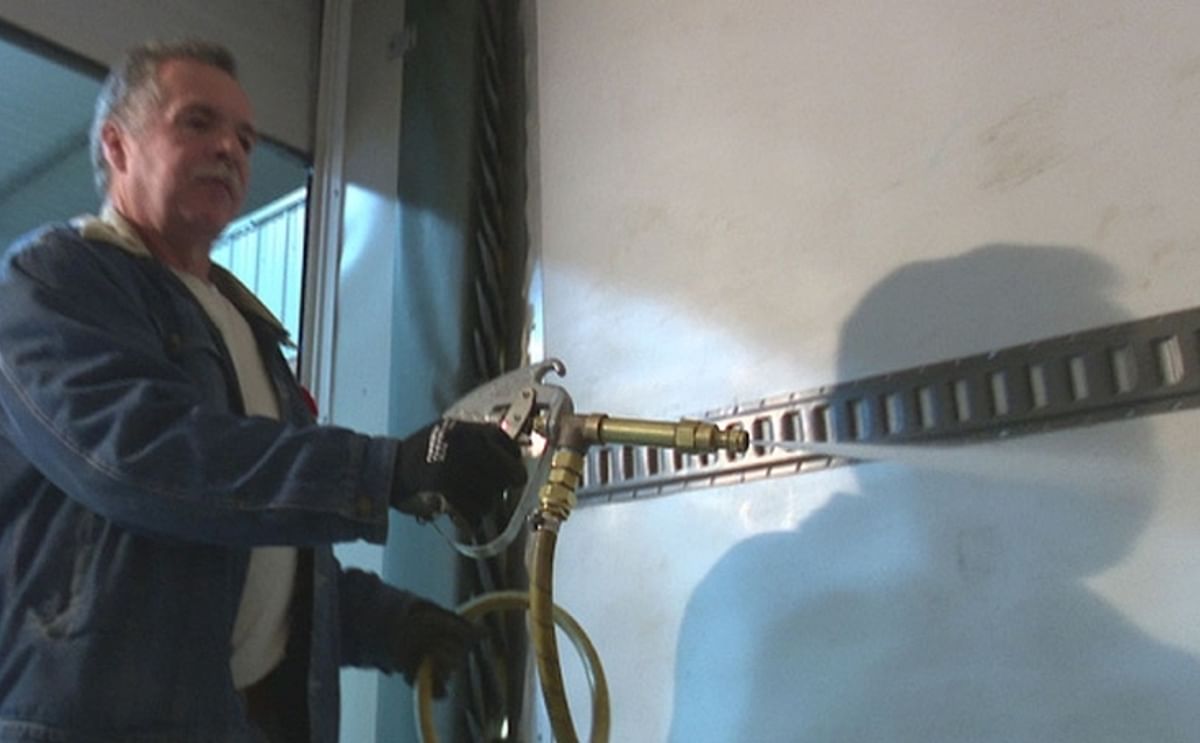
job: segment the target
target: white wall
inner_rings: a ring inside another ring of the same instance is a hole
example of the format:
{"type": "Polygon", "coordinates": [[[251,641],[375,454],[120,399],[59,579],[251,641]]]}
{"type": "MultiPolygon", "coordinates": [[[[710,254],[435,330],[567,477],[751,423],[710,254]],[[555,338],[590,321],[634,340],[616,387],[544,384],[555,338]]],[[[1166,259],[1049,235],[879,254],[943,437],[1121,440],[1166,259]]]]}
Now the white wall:
{"type": "MultiPolygon", "coordinates": [[[[564,358],[577,408],[640,416],[673,416],[1191,306],[1200,259],[1200,213],[1194,208],[1195,174],[1200,171],[1200,5],[919,0],[910,3],[676,0],[603,3],[537,3],[537,206],[532,216],[544,263],[546,352],[564,358]]],[[[1200,691],[1200,504],[1194,496],[1197,413],[1175,414],[982,446],[947,457],[939,468],[880,464],[577,511],[560,535],[557,599],[593,633],[613,686],[614,740],[661,741],[1065,741],[1192,740],[1200,722],[1194,701],[1200,691]]]]}
{"type": "Polygon", "coordinates": [[[200,4],[186,0],[107,0],[90,4],[73,0],[0,0],[0,19],[108,67],[129,47],[150,38],[202,37],[226,44],[239,60],[239,77],[256,106],[257,124],[264,133],[301,152],[311,152],[321,2],[314,0],[209,0],[200,4]]]}

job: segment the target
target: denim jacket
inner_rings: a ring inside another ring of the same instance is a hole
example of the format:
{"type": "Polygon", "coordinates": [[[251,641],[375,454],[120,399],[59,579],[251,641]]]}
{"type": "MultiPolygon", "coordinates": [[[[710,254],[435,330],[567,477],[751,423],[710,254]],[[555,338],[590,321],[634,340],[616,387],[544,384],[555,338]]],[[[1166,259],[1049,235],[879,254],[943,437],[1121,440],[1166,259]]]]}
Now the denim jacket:
{"type": "Polygon", "coordinates": [[[401,620],[411,597],[360,571],[340,569],[329,546],[336,541],[385,540],[396,441],[315,424],[278,346],[286,337],[278,323],[232,276],[214,266],[213,279],[244,313],[255,335],[280,401],[281,421],[243,415],[231,359],[217,330],[181,281],[157,260],[103,240],[84,238],[78,225],[45,228],[8,249],[0,263],[0,741],[251,741],[255,738],[230,675],[230,641],[251,547],[269,544],[300,545],[304,569],[298,576],[297,595],[309,597],[299,627],[307,629],[307,688],[313,741],[334,741],[338,730],[338,665],[359,665],[395,670],[384,649],[385,630],[401,620]]]}

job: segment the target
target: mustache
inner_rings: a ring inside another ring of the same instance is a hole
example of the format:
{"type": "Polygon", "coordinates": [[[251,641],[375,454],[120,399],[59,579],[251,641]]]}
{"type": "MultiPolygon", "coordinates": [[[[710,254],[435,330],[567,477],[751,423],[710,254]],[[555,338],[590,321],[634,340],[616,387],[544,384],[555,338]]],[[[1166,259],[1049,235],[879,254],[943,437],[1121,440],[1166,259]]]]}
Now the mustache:
{"type": "Polygon", "coordinates": [[[191,173],[191,180],[200,180],[215,179],[220,181],[229,188],[232,193],[240,197],[243,189],[242,179],[235,167],[228,163],[218,162],[197,166],[191,173]]]}

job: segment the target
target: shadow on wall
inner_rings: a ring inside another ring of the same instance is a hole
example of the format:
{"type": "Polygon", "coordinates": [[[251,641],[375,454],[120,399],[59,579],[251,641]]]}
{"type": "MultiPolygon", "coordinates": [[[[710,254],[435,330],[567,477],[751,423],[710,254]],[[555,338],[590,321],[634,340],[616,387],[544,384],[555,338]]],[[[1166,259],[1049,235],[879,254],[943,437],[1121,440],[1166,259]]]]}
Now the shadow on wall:
{"type": "MultiPolygon", "coordinates": [[[[1158,500],[1154,449],[1147,421],[1133,421],[973,446],[950,472],[883,462],[853,468],[858,494],[838,493],[791,531],[764,534],[742,542],[722,558],[696,589],[686,609],[678,641],[672,742],[737,741],[1047,741],[1073,743],[1194,740],[1200,725],[1200,663],[1148,636],[1087,587],[1085,580],[1126,556],[1158,500]],[[969,466],[990,457],[1004,457],[1012,471],[969,466]]],[[[869,292],[843,327],[839,356],[840,377],[938,358],[930,349],[972,349],[1015,325],[1034,330],[1060,313],[1099,318],[1129,318],[1105,296],[1115,277],[1103,262],[1077,249],[993,244],[953,259],[915,264],[899,269],[869,292]],[[1028,293],[1030,284],[1046,289],[1040,296],[1028,293]]],[[[824,497],[797,480],[791,498],[824,497]]]]}

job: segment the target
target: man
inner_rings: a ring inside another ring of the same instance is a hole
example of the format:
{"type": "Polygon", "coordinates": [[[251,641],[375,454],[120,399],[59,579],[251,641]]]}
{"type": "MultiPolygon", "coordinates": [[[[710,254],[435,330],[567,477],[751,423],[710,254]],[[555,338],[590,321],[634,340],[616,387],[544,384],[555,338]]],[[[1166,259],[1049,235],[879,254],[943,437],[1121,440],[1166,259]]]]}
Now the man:
{"type": "Polygon", "coordinates": [[[424,520],[446,511],[471,521],[488,510],[504,489],[525,481],[517,446],[494,426],[434,424],[401,441],[316,424],[277,347],[287,338],[277,320],[231,275],[208,261],[211,243],[241,208],[255,135],[251,105],[236,79],[233,58],[220,46],[198,42],[136,47],[111,74],[98,100],[92,139],[97,182],[106,201],[99,216],[41,229],[8,250],[0,263],[0,740],[147,741],[335,740],[338,728],[338,665],[360,665],[411,676],[428,656],[441,686],[475,636],[475,629],[452,612],[385,585],[373,574],[339,568],[329,545],[342,540],[385,541],[389,506],[424,520]]]}

